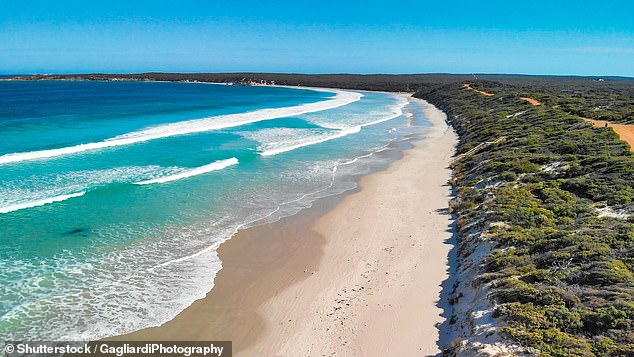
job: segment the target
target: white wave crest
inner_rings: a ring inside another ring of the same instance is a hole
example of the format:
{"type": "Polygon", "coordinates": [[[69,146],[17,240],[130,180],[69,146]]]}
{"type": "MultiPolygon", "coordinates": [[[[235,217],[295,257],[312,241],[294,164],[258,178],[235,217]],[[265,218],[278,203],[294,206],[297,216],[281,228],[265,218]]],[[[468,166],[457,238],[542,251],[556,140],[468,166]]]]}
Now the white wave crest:
{"type": "Polygon", "coordinates": [[[34,201],[26,202],[18,204],[2,207],[0,207],[0,214],[8,213],[13,211],[46,205],[47,204],[64,201],[76,197],[82,196],[87,192],[79,192],[76,193],[51,197],[46,198],[34,201]]]}
{"type": "Polygon", "coordinates": [[[145,185],[159,183],[164,183],[178,180],[202,174],[214,171],[221,170],[227,167],[238,164],[239,162],[237,158],[234,157],[229,159],[221,160],[203,166],[188,170],[175,174],[139,182],[133,184],[140,185],[145,185]]]}
{"type": "Polygon", "coordinates": [[[0,156],[0,164],[14,163],[31,160],[55,157],[100,149],[133,144],[162,138],[217,130],[249,124],[257,122],[327,110],[346,105],[359,100],[364,94],[337,90],[321,90],[335,93],[334,98],[318,102],[288,107],[264,109],[241,113],[216,116],[206,118],[190,120],[157,126],[138,131],[125,134],[99,142],[90,143],[61,148],[8,154],[0,156]]]}
{"type": "Polygon", "coordinates": [[[291,151],[303,147],[325,142],[331,140],[343,137],[352,134],[357,133],[361,130],[360,126],[355,127],[337,131],[331,134],[323,135],[312,137],[305,138],[303,141],[297,142],[291,145],[263,150],[258,153],[262,156],[273,156],[281,153],[291,151]]]}
{"type": "Polygon", "coordinates": [[[397,101],[393,104],[389,105],[389,111],[385,111],[387,105],[381,104],[381,110],[368,111],[365,109],[358,109],[351,112],[340,115],[329,115],[332,113],[317,113],[312,115],[308,115],[304,118],[309,122],[324,128],[333,129],[346,129],[358,126],[364,127],[377,124],[397,118],[404,115],[404,108],[409,102],[407,99],[396,96],[393,98],[397,101]]]}
{"type": "Polygon", "coordinates": [[[368,122],[363,122],[353,126],[346,126],[341,123],[329,127],[322,123],[319,124],[330,129],[335,129],[336,131],[324,134],[314,135],[311,137],[305,137],[298,140],[291,139],[286,142],[276,142],[262,147],[265,148],[258,153],[262,156],[272,156],[300,148],[325,142],[331,140],[341,138],[353,134],[359,133],[363,127],[371,126],[397,118],[403,115],[403,108],[410,102],[405,99],[399,97],[397,102],[391,109],[389,113],[382,117],[368,122]]]}
{"type": "Polygon", "coordinates": [[[45,202],[55,197],[63,197],[80,192],[87,192],[97,187],[115,183],[126,183],[135,182],[182,172],[184,168],[174,167],[162,167],[154,165],[147,166],[127,166],[95,170],[85,170],[65,172],[52,174],[34,175],[27,177],[4,181],[0,187],[0,211],[3,211],[18,207],[22,209],[32,207],[34,202],[45,202]]]}

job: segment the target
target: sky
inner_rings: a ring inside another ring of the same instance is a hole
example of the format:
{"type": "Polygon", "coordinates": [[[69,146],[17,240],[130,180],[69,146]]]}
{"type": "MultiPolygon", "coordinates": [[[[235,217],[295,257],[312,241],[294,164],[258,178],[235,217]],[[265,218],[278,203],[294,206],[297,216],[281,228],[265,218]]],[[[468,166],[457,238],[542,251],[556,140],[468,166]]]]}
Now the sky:
{"type": "Polygon", "coordinates": [[[502,73],[619,76],[634,76],[634,1],[517,1],[384,0],[380,1],[312,0],[299,1],[245,0],[170,1],[166,0],[104,1],[70,1],[0,0],[0,74],[59,73],[130,73],[156,71],[173,72],[233,72],[238,71],[312,73],[502,73]]]}

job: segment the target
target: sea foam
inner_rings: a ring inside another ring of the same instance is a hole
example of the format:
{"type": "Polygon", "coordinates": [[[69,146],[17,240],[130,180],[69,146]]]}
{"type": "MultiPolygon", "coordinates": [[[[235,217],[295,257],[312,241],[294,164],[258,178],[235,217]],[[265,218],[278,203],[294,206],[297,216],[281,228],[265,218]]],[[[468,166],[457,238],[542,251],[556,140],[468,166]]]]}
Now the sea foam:
{"type": "Polygon", "coordinates": [[[357,133],[362,129],[358,126],[342,130],[335,131],[328,134],[305,138],[301,141],[286,146],[262,150],[262,151],[258,153],[262,156],[273,156],[282,153],[294,150],[299,148],[313,145],[325,142],[331,140],[339,138],[352,134],[357,133]]]}
{"type": "Polygon", "coordinates": [[[221,160],[213,162],[213,163],[191,169],[175,174],[157,178],[138,182],[135,182],[136,185],[144,185],[169,182],[178,180],[214,171],[221,170],[227,167],[238,164],[239,162],[237,158],[234,157],[229,159],[221,160]]]}
{"type": "Polygon", "coordinates": [[[391,107],[389,113],[377,119],[345,125],[345,122],[333,123],[324,123],[323,121],[313,120],[314,123],[331,130],[325,133],[318,134],[297,139],[291,139],[284,143],[280,141],[263,145],[260,149],[259,155],[264,156],[273,156],[282,153],[291,151],[300,148],[317,144],[344,137],[349,135],[358,133],[365,127],[374,125],[398,118],[403,115],[403,108],[410,102],[400,97],[396,104],[391,107]]]}
{"type": "Polygon", "coordinates": [[[188,169],[177,167],[163,167],[154,165],[146,166],[126,166],[96,170],[83,170],[41,175],[32,175],[28,177],[5,180],[0,188],[0,214],[40,206],[51,203],[63,201],[81,195],[98,187],[102,187],[112,183],[125,183],[136,182],[183,172],[188,169]]]}
{"type": "Polygon", "coordinates": [[[0,207],[0,214],[7,213],[23,209],[36,207],[41,206],[52,203],[64,201],[76,197],[82,196],[87,192],[81,192],[75,193],[50,197],[34,201],[26,202],[18,204],[0,207]]]}
{"type": "Polygon", "coordinates": [[[224,129],[269,120],[328,110],[349,104],[359,100],[364,95],[359,93],[339,90],[320,90],[322,91],[336,93],[333,98],[318,102],[288,107],[263,109],[242,113],[223,115],[172,123],[148,128],[114,137],[100,142],[95,142],[60,148],[0,155],[0,165],[38,159],[49,158],[79,153],[86,151],[128,145],[162,138],[224,129]]]}

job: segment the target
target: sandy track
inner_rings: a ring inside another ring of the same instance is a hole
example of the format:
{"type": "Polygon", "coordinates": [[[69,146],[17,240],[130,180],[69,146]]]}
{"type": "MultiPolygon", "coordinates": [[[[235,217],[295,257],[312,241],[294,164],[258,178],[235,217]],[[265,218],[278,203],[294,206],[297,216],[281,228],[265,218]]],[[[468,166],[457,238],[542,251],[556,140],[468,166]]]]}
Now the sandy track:
{"type": "Polygon", "coordinates": [[[585,117],[579,117],[582,119],[590,123],[596,127],[610,127],[619,135],[620,139],[624,141],[629,144],[631,150],[634,151],[634,125],[622,124],[617,124],[585,117]]]}

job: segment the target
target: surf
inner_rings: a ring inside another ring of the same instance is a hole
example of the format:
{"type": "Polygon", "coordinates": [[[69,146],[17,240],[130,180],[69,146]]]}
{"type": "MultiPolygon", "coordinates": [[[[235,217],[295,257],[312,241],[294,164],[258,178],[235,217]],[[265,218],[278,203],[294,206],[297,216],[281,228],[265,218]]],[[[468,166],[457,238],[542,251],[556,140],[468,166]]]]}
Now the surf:
{"type": "Polygon", "coordinates": [[[302,142],[292,145],[284,147],[274,149],[270,149],[259,152],[258,154],[262,156],[273,156],[282,153],[294,150],[300,148],[317,144],[321,143],[335,139],[342,138],[342,137],[360,132],[361,128],[360,126],[350,128],[338,131],[333,134],[325,135],[318,137],[309,138],[302,142]]]}
{"type": "Polygon", "coordinates": [[[151,184],[164,183],[174,181],[211,172],[221,170],[230,166],[237,165],[239,162],[237,158],[233,157],[233,158],[222,160],[216,161],[212,163],[175,174],[133,183],[136,185],[147,185],[151,184]]]}
{"type": "Polygon", "coordinates": [[[390,113],[381,118],[367,122],[352,126],[346,126],[334,124],[326,125],[317,121],[313,122],[316,124],[318,123],[323,127],[329,129],[335,129],[334,133],[331,133],[304,138],[299,142],[291,143],[285,146],[272,148],[268,148],[264,145],[264,149],[259,151],[258,154],[265,157],[272,156],[291,151],[304,147],[310,146],[337,139],[350,135],[359,133],[364,127],[372,126],[391,120],[395,119],[404,115],[403,109],[410,102],[399,97],[399,101],[395,105],[391,107],[390,113]]]}
{"type": "Polygon", "coordinates": [[[152,127],[146,129],[125,134],[101,141],[60,148],[0,155],[0,165],[4,164],[19,163],[25,161],[50,158],[76,154],[88,151],[103,149],[134,144],[158,139],[224,129],[265,121],[327,110],[350,104],[359,100],[363,97],[361,93],[337,90],[318,90],[335,93],[335,97],[323,101],[282,108],[273,108],[263,109],[242,113],[215,116],[178,122],[152,127]]]}
{"type": "Polygon", "coordinates": [[[41,206],[57,202],[61,202],[73,198],[82,196],[87,192],[84,191],[80,192],[69,194],[50,197],[38,200],[11,205],[3,207],[0,207],[0,214],[3,214],[19,210],[41,206]]]}

